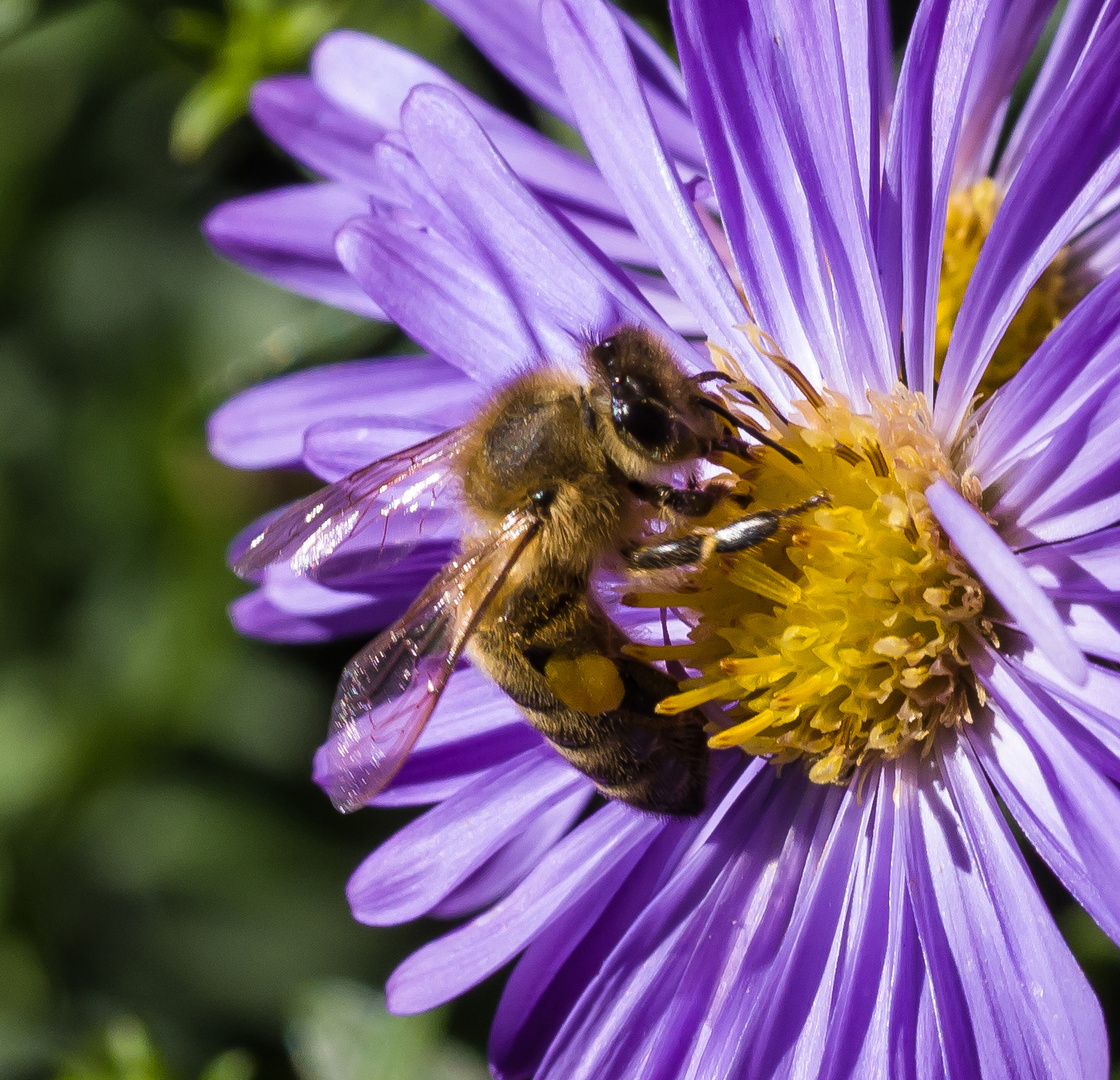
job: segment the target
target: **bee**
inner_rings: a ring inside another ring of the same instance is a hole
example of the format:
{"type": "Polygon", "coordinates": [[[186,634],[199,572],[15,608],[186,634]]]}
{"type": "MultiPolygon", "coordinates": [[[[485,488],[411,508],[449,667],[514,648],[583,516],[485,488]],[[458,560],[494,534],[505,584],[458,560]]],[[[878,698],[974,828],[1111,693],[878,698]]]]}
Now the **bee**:
{"type": "Polygon", "coordinates": [[[649,525],[656,516],[676,524],[705,516],[731,492],[719,483],[672,485],[673,471],[726,450],[750,453],[733,431],[741,423],[700,387],[716,373],[689,377],[657,336],[635,326],[624,326],[584,349],[585,378],[551,366],[523,373],[486,403],[471,422],[365,467],[278,513],[233,562],[237,573],[248,577],[285,558],[296,572],[310,572],[357,531],[380,522],[382,537],[371,558],[398,558],[424,522],[418,506],[433,506],[455,488],[467,521],[460,552],[426,587],[401,619],[362,649],[344,669],[334,703],[327,757],[328,794],[342,812],[360,808],[388,784],[406,759],[463,653],[516,703],[530,723],[606,796],[659,815],[692,817],[703,809],[708,772],[705,718],[697,709],[669,717],[656,713],[657,702],[678,691],[676,682],[660,669],[625,655],[626,637],[605,613],[589,586],[594,567],[612,556],[638,571],[692,565],[714,554],[746,549],[776,533],[784,519],[820,503],[822,495],[794,508],[741,515],[723,528],[663,532],[651,539],[649,525]]]}

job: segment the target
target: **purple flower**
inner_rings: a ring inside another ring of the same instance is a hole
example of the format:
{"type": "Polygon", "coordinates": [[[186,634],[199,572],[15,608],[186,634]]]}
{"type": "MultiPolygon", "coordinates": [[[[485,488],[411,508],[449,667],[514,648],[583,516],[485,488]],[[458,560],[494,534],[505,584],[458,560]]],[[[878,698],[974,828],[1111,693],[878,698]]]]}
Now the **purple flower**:
{"type": "MultiPolygon", "coordinates": [[[[214,452],[242,468],[302,464],[327,481],[466,420],[480,397],[541,356],[576,366],[582,339],[633,322],[653,329],[686,362],[711,356],[769,400],[767,420],[807,471],[828,469],[831,504],[809,514],[795,536],[729,571],[705,568],[691,619],[696,671],[684,694],[721,702],[712,780],[704,815],[666,822],[613,801],[581,820],[594,789],[471,667],[456,675],[395,783],[376,799],[382,805],[435,805],[367,858],[349,885],[355,915],[373,926],[430,915],[475,917],[408,958],[388,987],[390,1008],[407,1013],[437,1006],[516,959],[490,1037],[495,1076],[552,1078],[813,1077],[1105,1077],[1107,1046],[1099,1006],[1047,913],[1000,808],[1000,801],[1072,895],[1120,942],[1120,28],[1112,4],[1071,0],[1038,79],[1006,142],[1001,137],[1011,91],[1053,5],[1028,1],[929,0],[920,7],[895,90],[884,6],[865,2],[675,0],[672,8],[683,77],[639,29],[598,0],[442,1],[491,60],[546,108],[579,128],[595,165],[510,120],[399,49],[355,34],[332,34],[317,49],[310,76],[262,83],[254,113],[274,139],[328,180],[219,207],[206,228],[220,251],[309,296],[397,323],[430,354],[295,374],[246,392],[214,416],[214,452]],[[1020,310],[1043,320],[1006,377],[981,383],[1020,310]],[[993,206],[973,256],[964,257],[950,214],[993,206]],[[960,254],[961,292],[942,312],[960,254]]],[[[398,614],[453,550],[464,524],[452,507],[378,575],[357,532],[309,573],[270,566],[259,589],[234,606],[243,631],[288,641],[373,630],[398,614]]],[[[768,472],[766,451],[743,475],[757,502],[797,502],[822,473],[768,472]]],[[[636,638],[656,642],[641,608],[612,608],[612,616],[636,638]]]]}

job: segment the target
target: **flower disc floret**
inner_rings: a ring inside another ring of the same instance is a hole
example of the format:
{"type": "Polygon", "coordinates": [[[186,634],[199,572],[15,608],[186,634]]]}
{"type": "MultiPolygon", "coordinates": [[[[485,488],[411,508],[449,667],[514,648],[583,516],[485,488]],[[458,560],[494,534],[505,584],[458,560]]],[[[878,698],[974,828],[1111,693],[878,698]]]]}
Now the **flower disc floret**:
{"type": "Polygon", "coordinates": [[[869,394],[870,415],[860,415],[837,393],[801,406],[802,422],[788,422],[776,448],[763,447],[748,460],[731,460],[737,493],[750,497],[752,510],[781,509],[825,491],[830,504],[809,510],[768,544],[706,564],[688,584],[695,591],[677,599],[699,614],[689,646],[674,651],[677,658],[699,665],[703,673],[661,706],[670,713],[706,702],[723,704],[720,727],[710,738],[712,748],[738,747],[781,763],[805,759],[814,782],[843,782],[869,755],[895,757],[916,746],[928,747],[936,729],[968,723],[975,691],[961,646],[965,632],[987,632],[982,589],[939,527],[922,492],[939,476],[968,492],[934,435],[925,398],[900,387],[891,395],[869,394]]]}

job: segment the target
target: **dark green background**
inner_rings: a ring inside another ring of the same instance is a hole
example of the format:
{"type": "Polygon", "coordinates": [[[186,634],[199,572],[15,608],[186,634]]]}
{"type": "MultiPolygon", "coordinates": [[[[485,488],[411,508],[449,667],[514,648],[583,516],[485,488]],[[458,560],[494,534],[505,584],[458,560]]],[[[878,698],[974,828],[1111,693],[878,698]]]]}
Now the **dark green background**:
{"type": "MultiPolygon", "coordinates": [[[[316,363],[403,347],[392,331],[287,295],[222,262],[208,251],[196,228],[205,211],[225,198],[295,180],[301,174],[242,118],[192,160],[172,160],[168,148],[176,108],[192,92],[176,131],[193,130],[196,145],[237,109],[249,80],[269,66],[300,66],[299,46],[271,49],[266,0],[243,0],[236,19],[217,6],[185,17],[152,0],[0,0],[0,1077],[193,1078],[208,1067],[210,1080],[293,1076],[293,1046],[305,1080],[476,1077],[498,979],[430,1021],[388,1022],[371,990],[436,924],[373,932],[351,923],[342,891],[349,872],[370,848],[407,818],[397,811],[338,817],[308,779],[310,755],[324,733],[334,678],[355,643],[319,648],[272,648],[238,639],[223,612],[240,587],[223,565],[224,544],[253,515],[302,489],[299,477],[236,474],[208,460],[202,434],[206,414],[230,394],[264,377],[316,363]]],[[[439,16],[416,0],[354,0],[349,8],[309,4],[312,19],[361,26],[416,48],[522,117],[532,111],[439,16]]],[[[1117,1028],[1118,954],[1044,874],[1043,886],[1117,1028]]],[[[649,2],[629,6],[663,32],[664,8],[649,2]]]]}

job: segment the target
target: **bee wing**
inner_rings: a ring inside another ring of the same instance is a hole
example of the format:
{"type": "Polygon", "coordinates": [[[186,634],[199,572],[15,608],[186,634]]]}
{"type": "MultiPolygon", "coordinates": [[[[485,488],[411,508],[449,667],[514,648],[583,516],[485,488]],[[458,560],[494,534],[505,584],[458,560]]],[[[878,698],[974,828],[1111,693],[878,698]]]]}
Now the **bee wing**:
{"type": "Polygon", "coordinates": [[[282,560],[290,560],[291,569],[299,574],[315,568],[355,532],[375,505],[384,521],[385,536],[381,545],[384,550],[392,531],[394,549],[407,547],[409,532],[418,535],[424,515],[418,514],[403,527],[398,526],[403,516],[418,508],[420,503],[433,504],[449,483],[455,458],[461,450],[466,433],[459,427],[364,467],[313,494],[284,507],[233,559],[233,569],[240,577],[249,577],[282,560]]]}
{"type": "Polygon", "coordinates": [[[330,735],[316,757],[316,780],[325,788],[337,809],[347,813],[364,805],[389,783],[405,760],[429,718],[475,626],[535,532],[537,521],[521,511],[514,511],[479,549],[456,558],[425,590],[399,622],[374,639],[345,667],[334,702],[330,735]]]}

